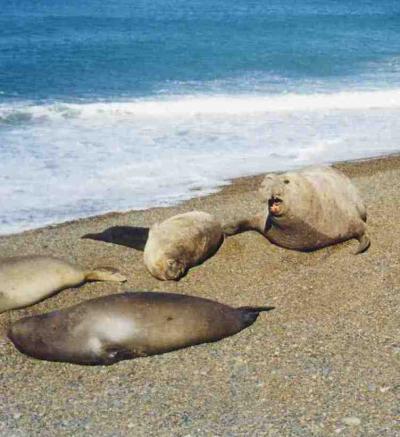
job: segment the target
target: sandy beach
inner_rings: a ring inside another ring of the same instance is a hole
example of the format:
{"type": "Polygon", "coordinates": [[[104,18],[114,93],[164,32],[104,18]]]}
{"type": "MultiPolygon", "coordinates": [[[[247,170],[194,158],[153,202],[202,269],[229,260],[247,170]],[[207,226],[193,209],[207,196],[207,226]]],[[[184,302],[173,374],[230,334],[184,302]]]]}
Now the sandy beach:
{"type": "Polygon", "coordinates": [[[115,225],[146,226],[175,214],[196,209],[210,212],[223,219],[262,207],[253,194],[263,176],[237,179],[216,194],[187,201],[175,207],[109,214],[13,235],[0,237],[1,256],[47,254],[62,257],[88,267],[103,265],[118,267],[129,278],[126,284],[92,283],[66,290],[32,307],[0,315],[0,328],[3,334],[0,340],[0,435],[15,436],[37,435],[168,436],[395,436],[400,434],[400,222],[400,156],[336,165],[352,178],[364,197],[368,208],[368,230],[372,243],[367,253],[355,256],[353,252],[358,244],[355,240],[310,253],[301,253],[276,247],[254,231],[227,238],[215,256],[190,272],[180,282],[160,282],[147,272],[142,261],[142,252],[124,246],[79,238],[85,233],[101,231],[115,225]],[[272,305],[276,310],[261,314],[254,325],[234,336],[212,344],[205,344],[158,356],[126,361],[107,367],[91,367],[38,361],[20,354],[3,335],[8,324],[23,317],[69,306],[94,297],[120,292],[125,290],[148,290],[184,293],[213,299],[233,306],[272,305]]]}

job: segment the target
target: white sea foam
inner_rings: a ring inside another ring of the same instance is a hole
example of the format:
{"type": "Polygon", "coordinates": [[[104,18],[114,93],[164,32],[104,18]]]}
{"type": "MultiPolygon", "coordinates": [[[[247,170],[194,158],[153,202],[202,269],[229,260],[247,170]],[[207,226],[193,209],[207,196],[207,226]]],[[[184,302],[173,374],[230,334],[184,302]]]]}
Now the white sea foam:
{"type": "Polygon", "coordinates": [[[313,94],[291,94],[260,96],[243,95],[235,96],[189,96],[169,97],[154,99],[139,99],[126,102],[66,103],[57,103],[40,105],[26,104],[0,105],[0,122],[7,122],[12,123],[32,121],[57,121],[78,118],[89,119],[109,117],[124,119],[134,117],[167,117],[209,115],[217,114],[230,115],[239,115],[265,113],[308,111],[386,109],[400,108],[400,89],[378,91],[359,91],[313,94]]]}
{"type": "Polygon", "coordinates": [[[39,105],[25,103],[0,105],[0,198],[4,199],[0,213],[0,234],[109,211],[144,208],[175,203],[184,199],[212,191],[233,177],[315,163],[373,156],[399,150],[400,138],[400,89],[380,91],[346,92],[331,94],[248,96],[191,96],[104,103],[58,103],[39,105]]]}

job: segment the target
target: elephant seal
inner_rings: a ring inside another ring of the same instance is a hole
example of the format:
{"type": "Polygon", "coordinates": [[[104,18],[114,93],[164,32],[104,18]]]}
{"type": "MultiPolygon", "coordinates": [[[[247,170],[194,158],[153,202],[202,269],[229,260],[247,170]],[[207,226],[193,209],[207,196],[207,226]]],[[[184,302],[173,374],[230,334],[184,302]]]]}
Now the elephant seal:
{"type": "Polygon", "coordinates": [[[111,281],[122,282],[127,279],[115,269],[104,267],[86,271],[75,265],[64,260],[48,256],[33,255],[31,256],[25,256],[0,259],[0,313],[7,310],[19,308],[31,305],[39,301],[56,292],[66,288],[79,285],[87,281],[111,281]]]}
{"type": "Polygon", "coordinates": [[[122,360],[158,354],[206,342],[214,342],[228,336],[233,335],[254,323],[261,311],[268,311],[273,307],[247,307],[235,308],[207,299],[180,294],[153,292],[127,292],[89,300],[69,308],[40,315],[23,318],[10,326],[8,336],[20,352],[39,359],[89,365],[109,365],[122,360]]]}
{"type": "Polygon", "coordinates": [[[221,224],[211,215],[207,213],[199,211],[194,211],[177,215],[168,219],[163,222],[154,224],[150,229],[144,252],[144,263],[152,275],[161,280],[177,280],[186,274],[188,269],[199,264],[211,256],[217,251],[223,240],[223,236],[221,224]]]}
{"type": "Polygon", "coordinates": [[[370,241],[366,233],[366,223],[367,215],[365,205],[358,191],[349,178],[339,171],[330,167],[313,167],[297,171],[267,175],[261,185],[259,192],[263,200],[267,205],[267,211],[253,216],[234,221],[225,225],[223,229],[226,235],[231,235],[248,230],[257,230],[273,243],[286,248],[304,251],[308,251],[317,249],[354,238],[359,239],[359,245],[355,253],[360,253],[369,248],[370,241]]]}

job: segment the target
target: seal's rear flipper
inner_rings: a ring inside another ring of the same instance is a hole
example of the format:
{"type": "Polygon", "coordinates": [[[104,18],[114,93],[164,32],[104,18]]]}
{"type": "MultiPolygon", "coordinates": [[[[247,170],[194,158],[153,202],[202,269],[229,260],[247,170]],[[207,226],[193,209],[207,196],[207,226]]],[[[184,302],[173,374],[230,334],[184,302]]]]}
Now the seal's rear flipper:
{"type": "Polygon", "coordinates": [[[127,278],[116,269],[112,267],[97,267],[92,270],[89,270],[84,273],[85,277],[85,281],[100,281],[121,282],[126,282],[127,278]]]}
{"type": "Polygon", "coordinates": [[[147,241],[149,232],[149,228],[143,227],[119,226],[114,226],[107,229],[100,233],[90,233],[83,236],[80,238],[102,241],[125,246],[136,249],[136,250],[143,251],[147,241]]]}
{"type": "Polygon", "coordinates": [[[362,253],[367,250],[370,246],[371,242],[369,238],[366,234],[361,235],[363,236],[358,237],[359,245],[355,252],[355,254],[359,254],[362,253]]]}
{"type": "Polygon", "coordinates": [[[260,312],[269,311],[274,309],[276,308],[271,306],[259,307],[254,307],[247,306],[243,307],[240,307],[236,309],[241,313],[241,318],[246,327],[247,326],[248,326],[255,322],[260,312]]]}

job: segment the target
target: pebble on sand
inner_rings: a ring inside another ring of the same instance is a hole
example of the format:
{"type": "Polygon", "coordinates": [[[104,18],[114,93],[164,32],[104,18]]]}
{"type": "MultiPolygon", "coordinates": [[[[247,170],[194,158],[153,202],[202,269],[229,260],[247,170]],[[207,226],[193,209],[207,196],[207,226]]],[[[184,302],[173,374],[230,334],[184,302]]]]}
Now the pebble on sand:
{"type": "Polygon", "coordinates": [[[361,420],[358,418],[354,416],[350,416],[348,417],[344,417],[342,420],[343,423],[350,426],[358,426],[361,424],[361,420]]]}

